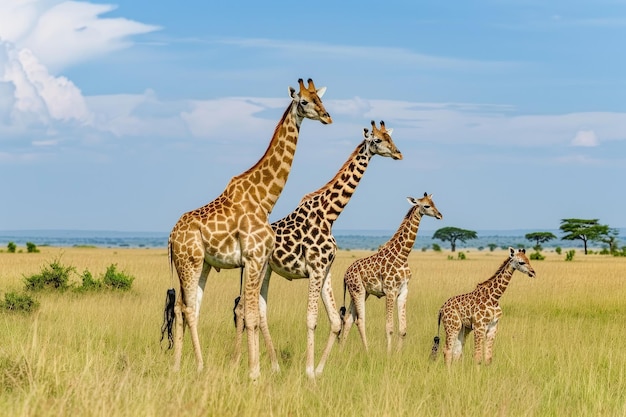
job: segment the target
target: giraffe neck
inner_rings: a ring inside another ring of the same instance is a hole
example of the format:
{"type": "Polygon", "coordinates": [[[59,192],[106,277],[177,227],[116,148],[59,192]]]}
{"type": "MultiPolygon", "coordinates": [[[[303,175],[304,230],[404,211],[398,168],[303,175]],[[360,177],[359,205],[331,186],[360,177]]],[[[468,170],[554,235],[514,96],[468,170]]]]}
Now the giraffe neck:
{"type": "Polygon", "coordinates": [[[510,265],[510,259],[507,259],[500,267],[492,277],[478,285],[481,290],[486,292],[488,298],[498,301],[503,294],[508,286],[514,271],[514,270],[510,265]]]}
{"type": "Polygon", "coordinates": [[[356,189],[367,168],[372,156],[367,147],[364,140],[352,153],[334,177],[328,183],[318,190],[303,197],[302,201],[315,199],[317,203],[315,209],[328,221],[332,224],[339,216],[349,201],[356,189]]]}
{"type": "Polygon", "coordinates": [[[397,257],[406,260],[412,251],[422,217],[417,206],[412,206],[409,210],[400,225],[398,229],[389,241],[384,246],[385,248],[390,249],[397,254],[397,257]]]}
{"type": "Polygon", "coordinates": [[[277,125],[271,140],[264,154],[258,162],[245,172],[233,178],[229,186],[234,195],[246,195],[251,200],[263,208],[269,214],[272,210],[285,186],[290,172],[295,153],[300,127],[303,117],[297,114],[297,103],[293,101],[286,110],[277,125]]]}

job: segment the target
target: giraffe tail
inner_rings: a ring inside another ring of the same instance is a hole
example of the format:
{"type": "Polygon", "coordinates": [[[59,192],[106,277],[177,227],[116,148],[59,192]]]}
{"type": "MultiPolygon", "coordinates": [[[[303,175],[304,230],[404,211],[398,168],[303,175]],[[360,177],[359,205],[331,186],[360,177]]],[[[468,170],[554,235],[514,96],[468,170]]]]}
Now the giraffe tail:
{"type": "Polygon", "coordinates": [[[161,337],[160,342],[162,342],[167,333],[168,345],[168,350],[172,348],[174,340],[173,337],[173,327],[175,319],[174,307],[175,305],[176,293],[173,287],[173,257],[171,241],[168,238],[168,259],[170,266],[170,271],[172,288],[167,289],[164,311],[164,317],[161,329],[161,337]]]}
{"type": "Polygon", "coordinates": [[[440,310],[438,317],[438,328],[437,335],[434,337],[433,344],[431,351],[430,358],[432,361],[436,360],[439,349],[440,339],[439,335],[440,333],[440,329],[442,314],[440,310]]]}
{"type": "Polygon", "coordinates": [[[161,329],[161,337],[160,342],[162,343],[166,333],[167,334],[168,344],[167,350],[172,348],[174,342],[173,335],[173,326],[175,319],[174,308],[176,295],[175,294],[175,288],[171,288],[167,290],[164,312],[164,318],[163,323],[161,329]]]}
{"type": "Polygon", "coordinates": [[[342,328],[343,326],[343,322],[346,312],[345,302],[346,298],[346,288],[347,290],[346,284],[344,279],[344,283],[343,287],[344,291],[343,300],[343,304],[339,311],[342,322],[342,328]]]}

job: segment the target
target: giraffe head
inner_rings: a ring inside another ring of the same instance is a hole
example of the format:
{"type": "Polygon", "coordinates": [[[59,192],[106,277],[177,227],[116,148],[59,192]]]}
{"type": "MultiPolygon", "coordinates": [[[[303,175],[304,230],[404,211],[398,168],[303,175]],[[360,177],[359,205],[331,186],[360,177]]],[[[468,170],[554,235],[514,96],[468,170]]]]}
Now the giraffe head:
{"type": "Polygon", "coordinates": [[[305,87],[302,79],[298,80],[300,90],[296,93],[295,88],[289,86],[289,94],[293,101],[297,106],[297,115],[301,118],[307,118],[320,121],[324,124],[332,124],[332,119],[322,103],[321,98],[324,94],[326,90],[326,86],[316,90],[312,79],[308,79],[308,87],[305,87]]]}
{"type": "Polygon", "coordinates": [[[371,133],[367,128],[364,128],[364,136],[367,148],[371,154],[377,154],[386,157],[390,157],[395,160],[399,160],[403,159],[402,153],[397,148],[391,137],[392,129],[387,130],[383,121],[380,122],[380,129],[376,128],[375,121],[371,120],[372,129],[371,133]]]}
{"type": "Polygon", "coordinates": [[[534,278],[536,274],[529,261],[525,253],[525,249],[519,249],[516,253],[513,247],[509,247],[509,264],[513,269],[521,272],[528,275],[529,277],[534,278]]]}
{"type": "Polygon", "coordinates": [[[434,203],[432,199],[432,194],[429,195],[425,192],[423,197],[419,199],[412,197],[407,197],[407,201],[414,206],[417,206],[419,212],[421,216],[425,215],[433,217],[439,220],[443,218],[443,215],[439,212],[434,203]]]}

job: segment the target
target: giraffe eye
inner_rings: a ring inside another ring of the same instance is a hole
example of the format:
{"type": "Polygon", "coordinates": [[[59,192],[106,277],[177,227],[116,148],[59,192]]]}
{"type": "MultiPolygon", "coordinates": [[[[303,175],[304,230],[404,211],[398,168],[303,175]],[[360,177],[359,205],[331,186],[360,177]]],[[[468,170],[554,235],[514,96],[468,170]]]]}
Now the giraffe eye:
{"type": "Polygon", "coordinates": [[[520,261],[519,264],[521,265],[525,265],[525,262],[524,261],[520,261]]]}
{"type": "Polygon", "coordinates": [[[306,100],[301,100],[301,104],[304,106],[306,106],[308,103],[308,101],[306,100]]]}
{"type": "Polygon", "coordinates": [[[430,205],[425,205],[423,206],[425,209],[429,209],[430,207],[430,205]]]}
{"type": "Polygon", "coordinates": [[[382,140],[378,138],[377,138],[373,141],[378,144],[382,142],[382,140]]]}

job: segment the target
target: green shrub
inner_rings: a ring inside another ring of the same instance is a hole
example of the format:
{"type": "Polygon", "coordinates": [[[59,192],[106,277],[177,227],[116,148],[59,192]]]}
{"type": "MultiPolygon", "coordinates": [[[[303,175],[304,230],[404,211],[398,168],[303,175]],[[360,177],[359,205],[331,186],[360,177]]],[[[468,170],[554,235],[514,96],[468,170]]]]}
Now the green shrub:
{"type": "Polygon", "coordinates": [[[441,248],[439,244],[435,243],[432,244],[433,251],[437,252],[441,252],[441,248]]]}
{"type": "Polygon", "coordinates": [[[543,260],[546,258],[539,252],[535,252],[530,254],[530,260],[543,260]]]}
{"type": "Polygon", "coordinates": [[[558,246],[555,248],[555,252],[560,255],[561,255],[562,251],[562,248],[558,246]]]}
{"type": "Polygon", "coordinates": [[[15,253],[16,251],[17,246],[16,245],[14,242],[8,242],[7,247],[7,252],[10,253],[15,253]]]}
{"type": "Polygon", "coordinates": [[[0,306],[5,310],[14,312],[29,313],[33,312],[39,308],[39,302],[34,299],[27,294],[21,294],[14,292],[10,292],[5,294],[4,301],[0,302],[0,306]]]}
{"type": "Polygon", "coordinates": [[[490,243],[486,246],[488,246],[490,251],[493,252],[497,247],[498,246],[494,243],[490,243]]]}
{"type": "Polygon", "coordinates": [[[458,259],[461,260],[465,260],[466,258],[466,256],[464,252],[459,252],[458,255],[458,259]]]}
{"type": "Polygon", "coordinates": [[[129,290],[135,278],[126,274],[122,272],[117,272],[115,264],[111,264],[107,269],[102,280],[104,285],[105,286],[110,289],[129,290]]]}
{"type": "Polygon", "coordinates": [[[101,281],[94,279],[90,271],[85,270],[81,276],[82,281],[82,285],[76,289],[79,291],[97,291],[103,289],[103,284],[101,281]]]}
{"type": "Polygon", "coordinates": [[[566,253],[565,261],[572,261],[574,257],[575,253],[575,250],[572,249],[567,252],[566,253]]]}
{"type": "Polygon", "coordinates": [[[67,267],[60,264],[59,260],[55,260],[47,266],[43,268],[40,273],[24,278],[25,286],[27,290],[33,291],[37,291],[45,289],[66,290],[69,286],[69,278],[71,273],[75,272],[75,268],[71,266],[67,267]]]}
{"type": "Polygon", "coordinates": [[[27,252],[28,253],[36,253],[40,252],[36,245],[37,244],[35,244],[31,242],[26,242],[27,252]]]}

